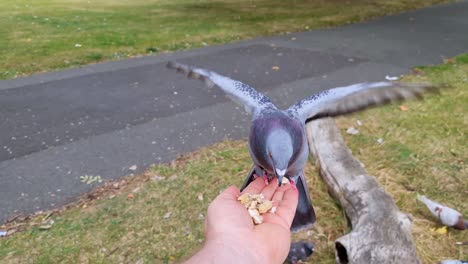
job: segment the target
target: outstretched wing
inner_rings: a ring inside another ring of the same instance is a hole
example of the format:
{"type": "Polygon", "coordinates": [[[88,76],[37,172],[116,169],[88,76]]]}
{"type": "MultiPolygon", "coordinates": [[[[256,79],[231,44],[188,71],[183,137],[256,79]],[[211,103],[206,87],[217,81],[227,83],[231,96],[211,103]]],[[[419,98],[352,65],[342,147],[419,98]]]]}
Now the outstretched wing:
{"type": "Polygon", "coordinates": [[[216,85],[224,91],[231,99],[245,108],[248,113],[254,114],[265,108],[276,109],[276,108],[268,97],[257,91],[253,88],[243,83],[218,74],[215,72],[199,68],[192,68],[190,66],[171,61],[166,64],[168,68],[174,69],[187,75],[187,77],[198,79],[203,81],[210,88],[216,85]]]}
{"type": "Polygon", "coordinates": [[[404,100],[412,98],[421,98],[423,93],[428,92],[436,93],[440,89],[428,84],[405,84],[397,82],[375,82],[371,83],[361,83],[348,86],[335,88],[323,91],[306,98],[291,106],[287,111],[297,116],[305,121],[326,117],[330,117],[348,114],[354,112],[367,108],[392,102],[404,100]]]}

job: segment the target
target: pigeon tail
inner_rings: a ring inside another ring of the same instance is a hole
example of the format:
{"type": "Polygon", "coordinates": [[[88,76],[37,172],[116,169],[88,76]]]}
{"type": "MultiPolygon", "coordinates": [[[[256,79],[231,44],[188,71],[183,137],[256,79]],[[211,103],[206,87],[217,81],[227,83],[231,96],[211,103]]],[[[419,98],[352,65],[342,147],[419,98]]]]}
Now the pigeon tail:
{"type": "Polygon", "coordinates": [[[295,215],[292,223],[291,230],[293,232],[297,232],[304,229],[308,228],[316,221],[316,217],[314,209],[311,202],[306,181],[305,182],[305,177],[302,171],[301,174],[298,178],[296,182],[296,187],[299,193],[299,199],[295,215]]]}

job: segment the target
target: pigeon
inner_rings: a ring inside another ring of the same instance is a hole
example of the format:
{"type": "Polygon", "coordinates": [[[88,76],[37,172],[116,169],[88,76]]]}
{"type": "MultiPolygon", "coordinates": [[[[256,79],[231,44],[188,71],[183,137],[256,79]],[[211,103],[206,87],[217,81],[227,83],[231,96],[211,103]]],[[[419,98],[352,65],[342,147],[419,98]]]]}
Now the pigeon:
{"type": "Polygon", "coordinates": [[[454,209],[451,208],[438,203],[427,198],[426,196],[417,194],[417,199],[425,204],[432,214],[438,218],[444,225],[458,229],[463,230],[468,229],[468,221],[463,219],[462,214],[454,209]]]}
{"type": "Polygon", "coordinates": [[[441,264],[468,264],[468,260],[444,260],[439,263],[441,264]]]}
{"type": "Polygon", "coordinates": [[[212,71],[171,61],[167,63],[167,67],[184,74],[188,77],[201,80],[210,88],[216,86],[225,92],[227,96],[240,105],[252,116],[248,142],[250,155],[254,164],[241,189],[245,188],[256,176],[261,176],[268,180],[276,177],[280,186],[284,176],[297,187],[299,194],[299,200],[291,230],[295,232],[310,227],[315,221],[316,217],[310,198],[305,176],[303,171],[308,159],[309,152],[305,129],[306,122],[325,117],[331,117],[343,115],[390,102],[412,98],[420,98],[424,92],[435,92],[439,90],[430,84],[407,84],[386,81],[380,82],[361,83],[325,90],[301,100],[285,110],[278,109],[268,97],[248,85],[212,71]]]}
{"type": "Polygon", "coordinates": [[[311,242],[305,241],[301,241],[297,242],[291,243],[290,250],[288,255],[286,259],[288,263],[292,264],[296,264],[300,261],[305,261],[308,257],[312,255],[314,251],[314,246],[311,242]]]}

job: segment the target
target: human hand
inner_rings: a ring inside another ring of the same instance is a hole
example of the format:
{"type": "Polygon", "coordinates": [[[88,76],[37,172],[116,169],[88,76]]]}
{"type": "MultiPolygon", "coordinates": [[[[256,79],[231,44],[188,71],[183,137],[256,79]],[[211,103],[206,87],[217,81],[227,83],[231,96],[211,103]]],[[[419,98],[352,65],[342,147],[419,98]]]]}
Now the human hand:
{"type": "Polygon", "coordinates": [[[206,241],[203,249],[188,261],[191,263],[207,263],[211,261],[215,263],[282,263],[288,255],[290,244],[290,228],[298,202],[298,191],[289,184],[284,184],[279,187],[276,178],[266,186],[263,178],[257,178],[241,193],[257,194],[262,193],[266,200],[273,200],[273,206],[277,207],[275,214],[267,213],[263,215],[264,222],[259,225],[254,225],[250,216],[245,208],[237,199],[241,194],[237,187],[231,186],[222,193],[210,204],[205,225],[205,233],[206,241]]]}

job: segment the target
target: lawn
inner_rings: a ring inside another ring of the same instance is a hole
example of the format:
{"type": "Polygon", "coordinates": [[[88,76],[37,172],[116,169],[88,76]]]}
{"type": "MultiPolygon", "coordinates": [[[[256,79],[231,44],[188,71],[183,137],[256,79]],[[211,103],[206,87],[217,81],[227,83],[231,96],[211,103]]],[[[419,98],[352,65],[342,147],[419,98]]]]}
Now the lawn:
{"type": "Polygon", "coordinates": [[[452,0],[338,0],[334,1],[314,0],[297,0],[293,1],[265,0],[252,1],[248,0],[144,0],[121,1],[111,0],[72,0],[68,1],[52,0],[0,0],[0,79],[8,79],[40,72],[44,72],[110,60],[116,60],[140,55],[186,49],[269,35],[320,28],[358,22],[385,15],[450,1],[452,0]]]}
{"type": "MultiPolygon", "coordinates": [[[[223,189],[232,184],[240,186],[250,167],[251,163],[245,141],[226,141],[183,156],[169,164],[158,165],[143,174],[108,183],[65,210],[39,214],[26,221],[13,222],[1,229],[20,230],[10,236],[0,239],[0,263],[175,263],[185,259],[201,246],[203,239],[203,223],[208,203],[223,189]],[[41,230],[41,223],[44,219],[52,227],[41,230]]],[[[445,234],[438,234],[430,229],[442,227],[416,199],[416,193],[425,194],[430,198],[455,208],[468,216],[468,205],[465,201],[468,193],[468,148],[466,141],[468,122],[466,115],[468,111],[468,53],[439,66],[419,67],[414,69],[414,74],[406,77],[406,81],[429,81],[448,84],[453,88],[445,90],[441,96],[430,96],[424,101],[404,103],[405,111],[397,104],[338,119],[339,128],[344,131],[352,125],[361,131],[358,135],[343,134],[352,151],[365,165],[370,174],[374,175],[386,191],[390,193],[401,210],[414,216],[413,233],[419,256],[424,263],[435,263],[442,259],[468,259],[468,248],[454,245],[456,241],[467,241],[466,231],[450,230],[445,234]],[[362,121],[362,127],[356,124],[357,120],[362,121]],[[379,138],[383,140],[382,144],[376,143],[379,138]]],[[[304,238],[314,242],[317,248],[309,263],[334,263],[333,240],[349,231],[341,208],[329,197],[326,187],[310,162],[306,169],[311,194],[318,217],[318,221],[311,230],[294,235],[295,239],[304,238]]]]}

